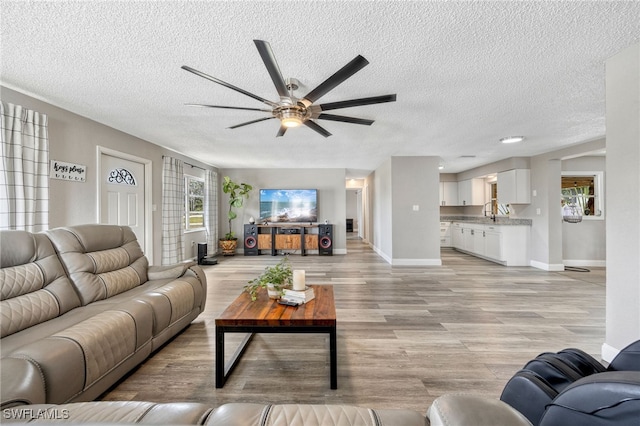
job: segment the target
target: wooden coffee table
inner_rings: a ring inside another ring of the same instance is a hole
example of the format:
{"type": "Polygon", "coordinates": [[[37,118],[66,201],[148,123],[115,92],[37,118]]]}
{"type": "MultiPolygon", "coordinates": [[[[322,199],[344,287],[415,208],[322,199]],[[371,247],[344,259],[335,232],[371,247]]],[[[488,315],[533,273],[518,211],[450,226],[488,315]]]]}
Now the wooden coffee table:
{"type": "Polygon", "coordinates": [[[266,290],[262,289],[258,292],[258,299],[253,303],[249,294],[245,291],[235,299],[215,321],[216,327],[216,388],[222,388],[242,356],[255,333],[328,333],[330,344],[330,389],[337,389],[336,313],[332,285],[313,285],[315,295],[315,299],[305,304],[295,307],[278,304],[277,300],[269,299],[266,290]],[[248,333],[226,365],[224,361],[226,333],[248,333]]]}

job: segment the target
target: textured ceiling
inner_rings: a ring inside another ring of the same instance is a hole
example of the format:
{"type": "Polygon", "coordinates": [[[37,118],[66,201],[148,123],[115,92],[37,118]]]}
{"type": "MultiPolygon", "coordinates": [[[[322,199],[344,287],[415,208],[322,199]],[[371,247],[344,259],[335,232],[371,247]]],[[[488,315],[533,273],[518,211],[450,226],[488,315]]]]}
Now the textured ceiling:
{"type": "Polygon", "coordinates": [[[220,167],[347,168],[349,177],[363,177],[391,156],[415,155],[440,156],[446,172],[457,172],[513,156],[531,156],[604,136],[605,132],[605,60],[640,39],[640,1],[540,2],[500,2],[296,1],[13,2],[1,0],[1,80],[4,85],[141,138],[220,167]],[[326,139],[306,127],[289,130],[284,137],[275,138],[279,125],[274,119],[232,130],[227,127],[264,116],[260,112],[220,110],[186,107],[185,102],[264,108],[262,103],[180,69],[185,64],[275,102],[278,96],[252,40],[269,41],[284,76],[296,78],[303,84],[297,94],[304,95],[360,53],[371,63],[321,99],[320,103],[397,93],[397,102],[338,110],[333,113],[376,120],[371,127],[323,120],[319,123],[334,135],[326,139]],[[525,135],[526,142],[505,146],[496,141],[506,135],[525,135]]]}

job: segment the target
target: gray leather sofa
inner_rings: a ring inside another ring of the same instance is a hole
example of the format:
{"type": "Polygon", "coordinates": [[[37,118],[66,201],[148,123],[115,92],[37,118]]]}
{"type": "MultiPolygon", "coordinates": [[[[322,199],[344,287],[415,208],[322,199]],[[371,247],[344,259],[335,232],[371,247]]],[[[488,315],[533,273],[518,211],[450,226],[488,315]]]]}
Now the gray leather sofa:
{"type": "Polygon", "coordinates": [[[193,262],[164,267],[150,267],[131,229],[127,227],[94,224],[53,229],[43,233],[31,233],[23,231],[0,231],[0,316],[1,336],[0,345],[1,403],[3,408],[25,404],[53,404],[93,400],[168,340],[188,325],[204,310],[206,297],[206,278],[201,268],[193,262]]]}
{"type": "Polygon", "coordinates": [[[201,268],[192,262],[166,267],[149,267],[131,228],[108,225],[82,225],[55,229],[42,233],[18,231],[0,231],[0,311],[1,340],[0,379],[3,424],[39,423],[110,424],[240,425],[369,426],[385,425],[422,426],[429,423],[424,415],[410,410],[377,410],[355,406],[233,403],[214,408],[205,404],[184,402],[160,403],[133,401],[92,401],[124,375],[186,326],[205,309],[206,279],[201,268]]]}
{"type": "Polygon", "coordinates": [[[108,402],[91,402],[56,405],[38,405],[24,406],[3,410],[3,424],[19,424],[28,422],[51,423],[61,421],[72,424],[141,424],[174,425],[243,426],[422,426],[430,424],[425,416],[411,410],[395,409],[376,410],[353,406],[331,405],[306,405],[292,404],[272,405],[245,403],[232,403],[223,405],[215,409],[201,403],[168,403],[162,404],[146,402],[108,402]]]}

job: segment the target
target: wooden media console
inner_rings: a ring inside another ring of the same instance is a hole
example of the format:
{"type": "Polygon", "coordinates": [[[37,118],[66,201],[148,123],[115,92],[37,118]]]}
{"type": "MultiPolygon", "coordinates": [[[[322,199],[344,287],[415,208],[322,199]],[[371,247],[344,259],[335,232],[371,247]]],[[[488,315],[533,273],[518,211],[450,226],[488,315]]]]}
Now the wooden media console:
{"type": "Polygon", "coordinates": [[[319,255],[332,255],[333,247],[333,225],[325,224],[276,224],[260,225],[256,224],[254,225],[245,225],[244,241],[245,255],[258,255],[265,251],[269,251],[271,255],[275,256],[279,250],[291,251],[300,250],[301,256],[306,256],[308,250],[318,250],[319,255]]]}

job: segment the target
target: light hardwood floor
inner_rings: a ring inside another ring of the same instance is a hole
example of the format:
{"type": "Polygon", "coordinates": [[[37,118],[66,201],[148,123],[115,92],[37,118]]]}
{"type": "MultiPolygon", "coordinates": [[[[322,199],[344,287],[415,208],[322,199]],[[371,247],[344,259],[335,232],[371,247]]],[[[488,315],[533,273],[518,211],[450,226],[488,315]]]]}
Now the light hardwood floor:
{"type": "MultiPolygon", "coordinates": [[[[205,267],[208,280],[207,309],[190,326],[104,395],[103,400],[191,401],[217,405],[229,402],[283,402],[352,404],[377,408],[409,408],[424,413],[434,398],[446,393],[469,392],[497,398],[508,379],[530,359],[542,352],[577,346],[598,358],[605,331],[605,268],[592,268],[590,272],[548,272],[528,267],[505,267],[448,249],[443,250],[441,267],[392,267],[358,239],[348,239],[348,255],[302,257],[296,254],[289,256],[295,269],[305,269],[308,283],[334,285],[338,324],[338,390],[329,390],[328,339],[323,335],[265,334],[255,337],[237,368],[222,389],[215,389],[215,318],[242,290],[244,284],[281,258],[267,255],[255,257],[238,256],[221,258],[218,265],[205,267]]],[[[227,341],[228,358],[241,337],[232,335],[227,341]]]]}

